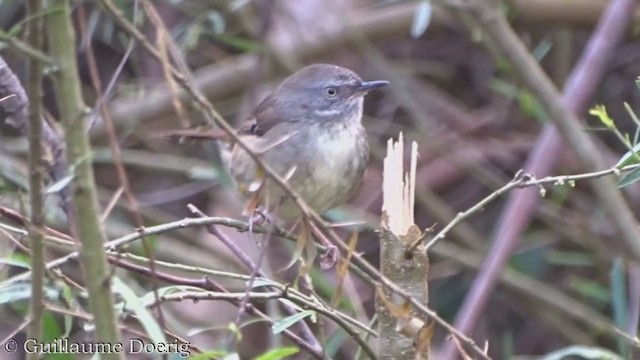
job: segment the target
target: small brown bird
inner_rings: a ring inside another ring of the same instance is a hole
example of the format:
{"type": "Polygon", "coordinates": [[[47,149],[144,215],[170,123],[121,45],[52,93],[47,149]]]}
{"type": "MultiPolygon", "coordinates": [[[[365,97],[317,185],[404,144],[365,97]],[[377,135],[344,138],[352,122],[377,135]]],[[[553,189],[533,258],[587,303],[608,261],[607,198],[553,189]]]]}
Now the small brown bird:
{"type": "MultiPolygon", "coordinates": [[[[237,132],[241,139],[272,169],[282,176],[290,186],[316,212],[321,213],[345,203],[358,189],[369,160],[369,149],[366,133],[361,123],[363,108],[363,98],[370,90],[387,85],[388,81],[364,81],[353,71],[339,66],[326,64],[313,64],[305,67],[285,79],[275,91],[257,106],[250,118],[240,126],[237,132]]],[[[300,214],[296,205],[288,199],[278,185],[267,179],[251,157],[238,144],[230,143],[223,148],[223,160],[237,184],[239,191],[250,199],[247,210],[253,210],[258,203],[268,209],[276,209],[278,218],[285,219],[297,218],[300,214]]]]}

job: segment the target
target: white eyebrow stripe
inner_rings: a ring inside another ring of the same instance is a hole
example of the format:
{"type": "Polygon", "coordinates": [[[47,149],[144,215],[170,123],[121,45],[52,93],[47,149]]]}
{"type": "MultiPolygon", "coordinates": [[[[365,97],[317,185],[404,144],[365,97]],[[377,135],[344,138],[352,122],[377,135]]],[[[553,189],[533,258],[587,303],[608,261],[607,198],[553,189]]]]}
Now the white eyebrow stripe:
{"type": "Polygon", "coordinates": [[[330,109],[328,110],[315,110],[315,113],[319,115],[324,116],[336,115],[340,114],[340,110],[334,109],[330,109]]]}

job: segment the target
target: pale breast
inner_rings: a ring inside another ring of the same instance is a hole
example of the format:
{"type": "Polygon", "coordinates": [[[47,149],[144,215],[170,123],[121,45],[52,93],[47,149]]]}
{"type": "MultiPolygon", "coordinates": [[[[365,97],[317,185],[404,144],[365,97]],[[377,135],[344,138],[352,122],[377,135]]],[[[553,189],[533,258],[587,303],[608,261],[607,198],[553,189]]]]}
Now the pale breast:
{"type": "Polygon", "coordinates": [[[368,145],[365,132],[361,124],[350,126],[343,126],[330,132],[319,132],[323,135],[317,137],[314,145],[315,153],[310,158],[309,176],[301,179],[304,184],[301,188],[305,190],[303,195],[310,205],[319,212],[323,212],[340,205],[348,200],[358,187],[368,162],[368,145]]]}
{"type": "MultiPolygon", "coordinates": [[[[269,147],[269,139],[252,137],[245,139],[257,148],[268,149],[261,157],[274,170],[287,179],[288,184],[304,199],[307,204],[317,212],[322,213],[347,201],[357,188],[367,165],[369,151],[364,128],[358,123],[349,125],[341,124],[329,131],[316,125],[298,130],[295,134],[275,146],[269,147]]],[[[248,195],[255,190],[262,179],[256,179],[256,175],[260,176],[260,171],[256,171],[254,163],[245,152],[236,146],[228,158],[227,164],[241,191],[248,195]]],[[[261,190],[260,196],[264,203],[268,201],[271,207],[278,202],[278,213],[285,218],[295,217],[298,212],[295,205],[285,200],[281,189],[274,184],[267,182],[267,186],[261,190]]],[[[281,129],[275,129],[269,133],[275,136],[281,129]]],[[[288,134],[290,129],[283,129],[281,133],[288,134]]]]}

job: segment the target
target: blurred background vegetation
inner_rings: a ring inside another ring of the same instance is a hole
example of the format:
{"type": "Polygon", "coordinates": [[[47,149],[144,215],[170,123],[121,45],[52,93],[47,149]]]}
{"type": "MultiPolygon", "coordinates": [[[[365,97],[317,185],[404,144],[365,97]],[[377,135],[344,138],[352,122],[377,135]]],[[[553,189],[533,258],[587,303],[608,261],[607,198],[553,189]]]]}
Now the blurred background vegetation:
{"type": "MultiPolygon", "coordinates": [[[[416,197],[416,224],[439,230],[456,216],[511,180],[524,165],[549,117],[537,97],[524,87],[512,66],[495,52],[486,34],[434,1],[352,0],[175,0],[152,2],[172,41],[166,52],[183,63],[195,83],[230,124],[238,124],[286,76],[308,63],[327,62],[349,67],[366,79],[389,79],[391,86],[366,97],[364,122],[370,139],[372,161],[358,195],[347,205],[326,214],[334,222],[360,222],[357,249],[371,264],[379,264],[377,228],[380,222],[382,165],[386,141],[400,132],[419,145],[416,197]]],[[[487,342],[492,359],[529,358],[568,348],[587,356],[577,345],[612,351],[622,358],[633,358],[634,346],[613,330],[613,326],[635,338],[640,308],[640,269],[612,222],[584,181],[571,186],[549,186],[537,205],[486,303],[477,307],[478,318],[469,334],[481,346],[487,342]]],[[[191,216],[186,204],[193,204],[209,215],[241,219],[242,203],[220,165],[214,144],[177,144],[157,136],[163,130],[203,124],[205,120],[195,103],[182,94],[182,111],[176,111],[176,92],[167,81],[162,65],[124,31],[96,1],[75,1],[71,15],[76,26],[79,69],[88,115],[97,187],[102,208],[106,209],[120,187],[103,121],[96,107],[101,100],[107,102],[116,127],[124,165],[146,227],[191,216]],[[91,83],[87,47],[93,48],[105,98],[99,98],[91,83]]],[[[560,89],[580,56],[609,0],[515,0],[503,2],[502,12],[525,45],[560,89]]],[[[494,256],[490,250],[500,220],[504,215],[506,199],[504,195],[456,227],[430,252],[430,307],[452,324],[484,260],[494,256]]],[[[640,12],[634,12],[631,27],[611,55],[588,107],[603,103],[621,131],[632,135],[637,131],[623,104],[638,110],[640,94],[635,82],[640,70],[640,47],[637,36],[640,12]]],[[[164,303],[164,324],[202,350],[224,349],[238,309],[233,305],[218,301],[164,303]]],[[[186,229],[150,237],[156,260],[247,274],[247,269],[205,229],[186,229]]],[[[0,125],[0,205],[23,213],[28,189],[27,140],[15,127],[0,125]]],[[[21,1],[0,0],[0,54],[24,82],[25,10],[21,1]]],[[[264,323],[247,320],[237,349],[242,358],[251,358],[287,343],[264,323]]],[[[338,308],[368,325],[374,312],[374,289],[351,276],[338,308]]],[[[613,166],[628,149],[594,117],[582,112],[584,131],[594,139],[608,166],[613,166]]],[[[327,355],[337,359],[353,359],[358,345],[328,320],[323,325],[327,355]]],[[[131,233],[136,224],[121,197],[103,221],[109,240],[131,233]]],[[[155,44],[160,33],[137,1],[116,1],[118,8],[155,44]]],[[[289,262],[294,244],[274,238],[265,270],[275,278],[288,278],[280,269],[289,262]]],[[[23,303],[4,297],[0,320],[0,339],[10,335],[27,311],[23,303]]],[[[335,269],[321,270],[316,265],[311,272],[316,291],[329,302],[339,280],[335,269]]],[[[19,272],[26,255],[5,237],[0,243],[5,276],[19,272]]],[[[570,148],[566,145],[555,156],[552,175],[586,172],[570,148]]],[[[47,220],[50,227],[69,232],[57,196],[47,196],[47,220]]],[[[229,229],[221,229],[252,258],[258,257],[255,237],[229,229]]],[[[142,296],[152,291],[150,279],[119,269],[114,271],[142,296]]],[[[48,121],[58,127],[56,95],[45,75],[44,100],[48,121]]],[[[66,333],[62,315],[45,312],[45,332],[52,338],[66,333]]],[[[637,217],[640,189],[636,183],[623,191],[637,217]]],[[[230,291],[244,291],[244,281],[219,280],[230,291]]],[[[437,327],[433,342],[436,349],[450,340],[437,327]]],[[[76,264],[62,268],[71,279],[80,280],[76,264]]],[[[85,334],[77,322],[68,335],[81,340],[85,334]]],[[[145,254],[141,246],[132,244],[128,251],[145,254]]],[[[64,254],[52,249],[47,254],[50,260],[64,254]]],[[[338,231],[346,239],[354,226],[338,231]]],[[[17,226],[9,218],[1,218],[5,226],[17,226]]]]}

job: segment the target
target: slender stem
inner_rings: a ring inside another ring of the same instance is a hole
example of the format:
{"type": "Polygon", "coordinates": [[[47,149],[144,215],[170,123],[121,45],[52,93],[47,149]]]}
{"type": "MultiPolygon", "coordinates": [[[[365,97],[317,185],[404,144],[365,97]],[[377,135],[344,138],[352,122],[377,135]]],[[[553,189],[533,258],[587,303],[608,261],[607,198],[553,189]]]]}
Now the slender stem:
{"type": "MultiPolygon", "coordinates": [[[[75,220],[71,227],[75,237],[81,241],[82,272],[89,295],[90,307],[94,317],[96,328],[94,341],[112,344],[119,342],[119,337],[112,293],[110,288],[109,271],[105,249],[102,247],[106,239],[100,219],[95,183],[90,159],[91,153],[86,128],[84,103],[78,73],[75,34],[70,15],[72,13],[69,0],[57,2],[58,6],[48,14],[48,30],[50,53],[58,62],[60,67],[54,78],[54,86],[61,118],[65,133],[65,139],[68,163],[73,165],[75,170],[74,179],[71,184],[73,209],[75,220]]],[[[101,354],[101,358],[107,360],[122,360],[124,355],[116,353],[101,354]]]]}
{"type": "MultiPolygon", "coordinates": [[[[36,47],[34,43],[27,43],[23,42],[14,36],[8,35],[7,33],[0,30],[0,41],[6,41],[11,47],[27,57],[29,61],[36,61],[42,64],[46,64],[49,66],[55,67],[58,65],[48,55],[41,51],[41,49],[36,47]]],[[[33,16],[32,20],[29,21],[29,26],[32,26],[31,22],[37,23],[42,16],[33,16]]]]}
{"type": "MultiPolygon", "coordinates": [[[[27,337],[37,342],[42,340],[42,316],[44,308],[44,280],[45,274],[44,243],[44,180],[46,169],[43,163],[42,126],[43,107],[42,102],[42,73],[43,67],[41,61],[31,57],[27,59],[28,67],[27,95],[29,102],[28,124],[27,129],[29,141],[29,173],[31,220],[28,227],[31,246],[31,275],[30,320],[27,332],[27,337]]],[[[43,5],[41,0],[29,0],[26,5],[27,11],[27,16],[34,16],[28,24],[28,37],[30,45],[39,51],[43,45],[43,35],[44,17],[35,15],[42,11],[43,5]]],[[[27,353],[27,360],[36,360],[40,356],[36,353],[27,353]]]]}
{"type": "MultiPolygon", "coordinates": [[[[425,248],[427,252],[433,248],[440,240],[444,239],[451,229],[472,215],[482,210],[486,205],[500,197],[502,195],[516,188],[523,188],[535,186],[540,187],[541,197],[546,191],[541,186],[547,184],[562,185],[571,183],[575,181],[582,180],[593,179],[611,175],[619,175],[640,168],[640,164],[633,164],[621,168],[613,167],[608,169],[586,173],[571,175],[550,176],[539,179],[535,179],[530,175],[519,176],[490,194],[468,209],[457,214],[454,219],[450,222],[428,242],[425,248]]],[[[416,241],[408,248],[407,252],[410,253],[414,251],[420,243],[428,237],[428,232],[416,241]]]]}

